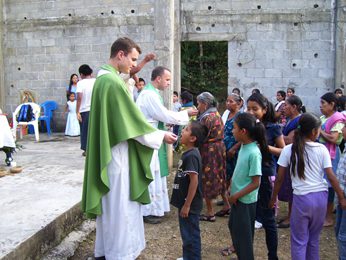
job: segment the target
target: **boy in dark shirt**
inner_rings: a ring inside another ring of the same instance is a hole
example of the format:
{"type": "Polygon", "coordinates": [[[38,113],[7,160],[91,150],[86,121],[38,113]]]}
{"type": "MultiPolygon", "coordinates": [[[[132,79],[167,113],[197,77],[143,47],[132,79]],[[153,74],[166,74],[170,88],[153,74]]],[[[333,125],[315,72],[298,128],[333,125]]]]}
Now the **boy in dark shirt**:
{"type": "Polygon", "coordinates": [[[174,180],[173,191],[171,199],[171,204],[179,209],[179,223],[181,235],[183,243],[183,259],[191,260],[194,259],[201,259],[201,243],[199,223],[199,216],[203,206],[201,182],[201,171],[202,167],[201,158],[198,148],[198,146],[202,144],[207,134],[207,128],[194,120],[189,125],[182,130],[181,138],[181,142],[186,148],[179,162],[178,169],[174,180]]]}

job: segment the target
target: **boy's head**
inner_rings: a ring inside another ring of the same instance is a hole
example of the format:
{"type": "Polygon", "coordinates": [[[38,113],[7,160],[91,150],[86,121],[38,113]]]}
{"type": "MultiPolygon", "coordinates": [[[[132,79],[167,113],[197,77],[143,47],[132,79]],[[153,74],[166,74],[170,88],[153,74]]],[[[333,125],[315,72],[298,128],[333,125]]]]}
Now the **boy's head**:
{"type": "Polygon", "coordinates": [[[201,124],[200,122],[196,121],[192,121],[182,130],[181,143],[188,146],[193,146],[198,147],[202,144],[203,144],[206,138],[208,131],[207,127],[201,124]]]}
{"type": "Polygon", "coordinates": [[[180,98],[183,104],[185,104],[189,102],[193,101],[193,96],[190,92],[186,91],[184,91],[183,93],[182,91],[180,98]]]}
{"type": "Polygon", "coordinates": [[[93,71],[89,65],[85,64],[84,64],[80,66],[79,69],[79,73],[82,79],[87,76],[90,76],[93,72],[93,71]]]}
{"type": "Polygon", "coordinates": [[[177,91],[173,91],[173,103],[175,103],[179,101],[178,92],[177,91]]]}
{"type": "Polygon", "coordinates": [[[140,91],[144,88],[145,84],[146,84],[144,79],[143,78],[139,78],[137,83],[136,86],[138,90],[139,91],[140,91]]]}

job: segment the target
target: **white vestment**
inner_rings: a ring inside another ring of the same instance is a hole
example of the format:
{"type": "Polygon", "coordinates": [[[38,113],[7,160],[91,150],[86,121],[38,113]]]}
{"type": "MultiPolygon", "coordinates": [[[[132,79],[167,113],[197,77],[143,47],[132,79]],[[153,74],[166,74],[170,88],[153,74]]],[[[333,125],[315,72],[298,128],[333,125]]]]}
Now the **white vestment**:
{"type": "MultiPolygon", "coordinates": [[[[111,151],[112,157],[111,161],[108,166],[107,171],[110,187],[110,191],[102,197],[102,215],[98,216],[96,220],[96,230],[95,253],[95,257],[105,256],[107,260],[131,260],[136,259],[145,247],[144,225],[141,210],[141,204],[135,201],[130,201],[130,190],[128,144],[125,140],[113,147],[111,151]]],[[[157,131],[136,138],[134,139],[144,145],[158,150],[162,143],[165,133],[164,131],[157,131]]]]}
{"type": "MultiPolygon", "coordinates": [[[[147,119],[148,121],[153,127],[158,128],[158,122],[160,121],[167,124],[184,125],[188,124],[189,118],[187,111],[175,112],[171,111],[164,107],[158,94],[151,90],[143,89],[137,99],[136,103],[147,119]]],[[[143,216],[147,216],[151,215],[156,216],[163,216],[165,212],[170,212],[169,200],[166,177],[161,177],[159,159],[157,150],[155,150],[150,166],[154,181],[150,183],[149,188],[151,203],[147,205],[144,205],[142,210],[143,216]]]]}

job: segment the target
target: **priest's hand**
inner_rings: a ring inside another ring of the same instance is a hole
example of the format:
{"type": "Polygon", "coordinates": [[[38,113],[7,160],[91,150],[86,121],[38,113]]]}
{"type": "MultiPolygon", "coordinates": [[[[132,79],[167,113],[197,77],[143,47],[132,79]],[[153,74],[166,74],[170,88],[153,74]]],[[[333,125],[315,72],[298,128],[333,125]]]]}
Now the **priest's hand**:
{"type": "Polygon", "coordinates": [[[177,135],[173,134],[175,133],[170,132],[166,132],[164,138],[165,143],[172,144],[175,142],[176,142],[177,138],[177,135]]]}
{"type": "Polygon", "coordinates": [[[191,116],[196,116],[198,114],[198,110],[193,108],[189,108],[190,109],[187,109],[188,114],[191,118],[191,116]]]}

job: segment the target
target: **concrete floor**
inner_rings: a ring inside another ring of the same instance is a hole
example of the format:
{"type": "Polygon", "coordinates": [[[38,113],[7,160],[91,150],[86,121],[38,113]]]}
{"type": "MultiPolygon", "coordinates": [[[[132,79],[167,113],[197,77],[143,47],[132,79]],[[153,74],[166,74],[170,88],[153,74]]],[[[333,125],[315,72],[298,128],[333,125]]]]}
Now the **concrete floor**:
{"type": "MultiPolygon", "coordinates": [[[[59,216],[66,212],[78,203],[81,199],[82,186],[84,169],[84,158],[81,154],[79,138],[66,137],[61,134],[53,134],[52,138],[44,134],[40,134],[40,142],[35,142],[32,135],[25,136],[23,140],[18,140],[18,143],[23,145],[24,149],[18,151],[14,155],[14,159],[18,165],[23,166],[23,172],[15,175],[10,175],[0,178],[0,260],[14,250],[20,245],[53,221],[59,216]]],[[[10,169],[4,165],[5,154],[0,151],[0,167],[4,167],[10,169]]]]}

